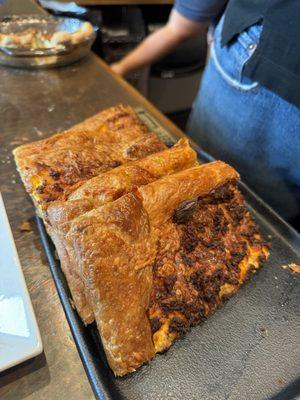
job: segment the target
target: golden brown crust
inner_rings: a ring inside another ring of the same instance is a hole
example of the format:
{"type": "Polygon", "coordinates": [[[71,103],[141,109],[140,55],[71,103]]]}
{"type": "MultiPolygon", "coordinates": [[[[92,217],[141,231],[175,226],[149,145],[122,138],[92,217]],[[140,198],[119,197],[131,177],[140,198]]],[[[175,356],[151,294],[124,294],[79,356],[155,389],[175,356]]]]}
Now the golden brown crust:
{"type": "Polygon", "coordinates": [[[151,266],[155,253],[155,237],[151,232],[147,214],[143,208],[140,200],[133,194],[128,194],[113,202],[105,205],[77,218],[68,234],[69,240],[73,242],[77,258],[81,266],[81,272],[88,289],[105,352],[109,363],[115,374],[120,376],[133,371],[154,356],[154,350],[147,312],[152,284],[152,271],[151,266]]]}
{"type": "Polygon", "coordinates": [[[220,161],[214,162],[198,166],[161,179],[146,186],[142,187],[139,191],[143,199],[144,206],[148,213],[153,225],[158,226],[171,218],[175,208],[181,203],[196,196],[202,196],[206,194],[211,190],[231,180],[235,180],[239,178],[238,173],[230,166],[220,161]]]}
{"type": "Polygon", "coordinates": [[[236,186],[238,174],[234,169],[220,161],[195,167],[195,154],[184,139],[170,150],[165,150],[164,144],[144,126],[130,107],[118,106],[102,112],[67,131],[55,135],[50,138],[17,148],[14,152],[17,165],[26,188],[45,219],[46,227],[55,244],[77,309],[85,323],[91,323],[95,317],[109,364],[116,375],[121,376],[133,371],[154,356],[156,352],[165,351],[176,338],[207,316],[229,296],[238,290],[241,285],[268,255],[268,251],[250,215],[236,186]]]}
{"type": "Polygon", "coordinates": [[[49,222],[47,226],[48,232],[56,245],[62,268],[65,274],[71,291],[75,306],[84,323],[87,324],[93,322],[93,313],[85,294],[85,289],[78,272],[78,267],[73,255],[73,248],[68,242],[66,236],[72,220],[82,214],[108,202],[114,200],[131,191],[136,187],[142,186],[162,177],[192,166],[196,165],[196,154],[190,147],[187,139],[182,139],[174,146],[161,152],[153,154],[140,160],[129,163],[102,174],[87,181],[69,196],[70,201],[56,201],[51,203],[47,209],[46,218],[49,222]]]}
{"type": "Polygon", "coordinates": [[[67,131],[62,132],[40,141],[18,147],[14,151],[16,163],[27,191],[31,194],[36,204],[42,207],[57,199],[64,199],[68,192],[73,186],[80,182],[125,163],[165,149],[165,145],[159,140],[157,136],[149,131],[136,115],[131,107],[119,105],[104,111],[90,118],[67,131]]]}
{"type": "Polygon", "coordinates": [[[73,201],[72,207],[64,207],[64,202],[58,201],[53,203],[53,209],[50,210],[50,218],[44,219],[44,221],[47,231],[54,243],[60,260],[61,267],[66,277],[73,301],[75,307],[85,325],[92,323],[94,320],[94,314],[88,299],[85,293],[85,287],[76,267],[77,264],[73,249],[66,239],[66,235],[69,229],[70,221],[80,215],[93,209],[93,203],[88,200],[83,200],[77,201],[73,201]]]}
{"type": "Polygon", "coordinates": [[[70,194],[68,200],[78,200],[84,198],[88,198],[93,201],[98,200],[100,205],[105,202],[114,200],[130,190],[134,187],[145,185],[164,176],[173,174],[177,172],[197,165],[196,154],[191,148],[187,139],[180,139],[171,149],[167,149],[136,161],[114,169],[107,173],[99,175],[82,184],[79,188],[70,194]]]}
{"type": "Polygon", "coordinates": [[[221,162],[215,162],[183,171],[141,187],[133,194],[126,195],[115,201],[93,210],[73,220],[67,237],[73,244],[82,277],[88,290],[89,296],[101,336],[105,335],[103,343],[110,365],[116,375],[123,375],[133,370],[153,356],[154,352],[150,327],[149,321],[142,310],[147,310],[152,284],[152,266],[156,251],[156,245],[162,225],[171,218],[178,205],[194,196],[205,195],[215,188],[239,176],[232,168],[221,162]],[[144,348],[151,349],[145,353],[144,348]]]}

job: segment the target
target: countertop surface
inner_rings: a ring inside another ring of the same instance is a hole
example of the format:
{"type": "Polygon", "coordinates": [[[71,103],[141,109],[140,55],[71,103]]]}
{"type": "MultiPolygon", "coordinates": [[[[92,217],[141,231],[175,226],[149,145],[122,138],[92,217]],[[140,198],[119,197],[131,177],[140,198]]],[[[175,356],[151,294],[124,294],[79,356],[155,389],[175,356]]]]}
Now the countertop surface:
{"type": "Polygon", "coordinates": [[[16,169],[12,154],[12,150],[19,145],[44,138],[58,131],[65,129],[100,110],[119,103],[141,106],[147,110],[165,127],[177,137],[181,132],[123,80],[111,74],[108,67],[97,57],[92,54],[87,58],[69,67],[36,71],[0,67],[0,118],[1,122],[0,143],[0,185],[12,230],[42,337],[44,353],[32,360],[6,371],[0,375],[0,400],[9,400],[27,399],[34,400],[93,399],[93,394],[80,359],[59,299],[36,228],[34,218],[35,212],[29,196],[26,194],[16,169]],[[21,231],[20,226],[25,221],[30,221],[31,231],[21,231]]]}

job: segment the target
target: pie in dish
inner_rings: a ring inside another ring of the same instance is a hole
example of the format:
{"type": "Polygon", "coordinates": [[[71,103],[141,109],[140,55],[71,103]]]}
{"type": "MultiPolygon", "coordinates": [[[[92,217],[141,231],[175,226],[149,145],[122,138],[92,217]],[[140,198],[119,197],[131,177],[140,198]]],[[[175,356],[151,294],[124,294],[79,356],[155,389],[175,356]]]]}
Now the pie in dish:
{"type": "Polygon", "coordinates": [[[143,124],[131,107],[120,105],[103,111],[68,130],[45,139],[28,144],[20,146],[14,150],[16,164],[26,189],[30,194],[40,212],[47,207],[49,202],[60,199],[65,199],[70,191],[73,191],[76,186],[84,181],[127,162],[139,159],[166,148],[162,141],[143,124]]]}
{"type": "Polygon", "coordinates": [[[12,33],[0,33],[0,46],[10,48],[23,48],[33,50],[52,49],[58,46],[59,51],[59,45],[64,44],[76,44],[89,39],[93,36],[94,32],[93,26],[88,22],[84,22],[79,29],[72,32],[62,31],[51,32],[41,28],[37,28],[32,26],[20,31],[12,33]]]}

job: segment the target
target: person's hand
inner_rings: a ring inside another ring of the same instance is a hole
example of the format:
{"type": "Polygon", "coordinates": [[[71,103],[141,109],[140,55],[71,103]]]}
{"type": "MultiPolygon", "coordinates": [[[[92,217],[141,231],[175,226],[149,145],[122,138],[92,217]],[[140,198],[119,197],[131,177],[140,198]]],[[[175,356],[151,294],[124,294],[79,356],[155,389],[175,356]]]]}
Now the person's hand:
{"type": "Polygon", "coordinates": [[[123,67],[121,63],[119,62],[117,62],[112,64],[111,63],[110,67],[115,73],[121,76],[124,76],[125,74],[124,68],[123,67]]]}

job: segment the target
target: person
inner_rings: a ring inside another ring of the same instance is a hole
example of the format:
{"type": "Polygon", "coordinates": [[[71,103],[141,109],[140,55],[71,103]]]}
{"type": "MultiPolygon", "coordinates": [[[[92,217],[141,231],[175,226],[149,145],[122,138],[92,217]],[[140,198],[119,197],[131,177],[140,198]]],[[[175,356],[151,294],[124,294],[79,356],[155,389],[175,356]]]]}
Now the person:
{"type": "Polygon", "coordinates": [[[300,37],[300,0],[273,0],[265,2],[258,0],[176,0],[168,21],[165,26],[148,36],[139,46],[117,63],[110,66],[116,73],[125,76],[132,71],[150,64],[172,51],[180,42],[204,32],[217,21],[213,34],[209,60],[202,78],[200,90],[194,102],[188,124],[187,133],[207,152],[215,158],[223,160],[234,166],[240,173],[242,178],[252,189],[285,218],[300,226],[300,37]]]}

